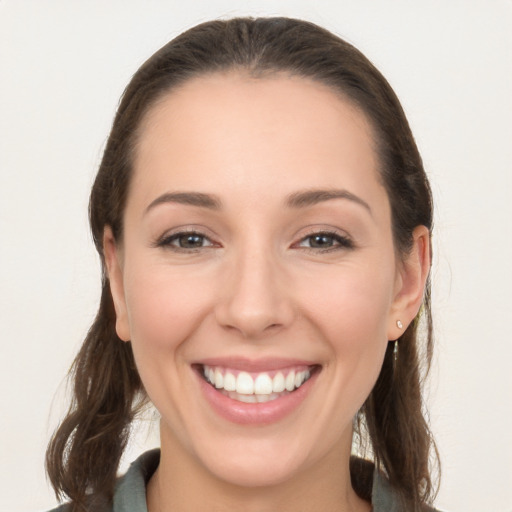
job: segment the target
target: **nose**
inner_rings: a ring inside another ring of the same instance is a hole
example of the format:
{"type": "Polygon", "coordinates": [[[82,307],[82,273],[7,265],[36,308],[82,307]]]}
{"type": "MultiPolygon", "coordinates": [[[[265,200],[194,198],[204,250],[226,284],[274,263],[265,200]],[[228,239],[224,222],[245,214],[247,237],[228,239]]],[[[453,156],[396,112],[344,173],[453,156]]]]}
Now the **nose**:
{"type": "Polygon", "coordinates": [[[236,331],[246,339],[258,339],[287,327],[293,321],[294,313],[291,287],[287,284],[286,270],[276,261],[276,257],[263,250],[252,250],[240,255],[232,261],[230,266],[226,270],[221,297],[216,306],[216,318],[218,323],[226,329],[236,331]]]}

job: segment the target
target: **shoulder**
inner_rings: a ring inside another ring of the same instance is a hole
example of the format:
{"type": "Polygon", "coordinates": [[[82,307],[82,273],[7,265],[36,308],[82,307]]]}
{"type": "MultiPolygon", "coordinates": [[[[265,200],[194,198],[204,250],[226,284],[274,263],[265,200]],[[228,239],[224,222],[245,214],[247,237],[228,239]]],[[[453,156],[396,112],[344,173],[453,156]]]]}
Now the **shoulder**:
{"type": "MultiPolygon", "coordinates": [[[[392,487],[387,479],[383,474],[376,470],[375,469],[372,490],[372,503],[374,512],[405,512],[398,494],[392,487]]],[[[436,509],[427,505],[423,505],[421,509],[424,512],[441,512],[436,509]]]]}
{"type": "MultiPolygon", "coordinates": [[[[90,496],[89,502],[86,509],[91,512],[147,512],[146,499],[146,485],[156,469],[159,463],[160,457],[160,450],[156,449],[146,452],[133,462],[128,470],[123,476],[119,478],[114,491],[113,503],[107,504],[96,496],[90,496]]],[[[71,503],[65,503],[47,512],[71,512],[72,508],[71,503]]]]}
{"type": "MultiPolygon", "coordinates": [[[[398,492],[392,486],[384,474],[375,468],[374,464],[367,460],[355,457],[352,457],[350,463],[351,476],[353,488],[359,496],[367,501],[371,502],[373,512],[405,512],[398,492]]],[[[421,512],[441,512],[436,509],[428,506],[424,506],[421,512]]]]}
{"type": "Polygon", "coordinates": [[[113,508],[112,512],[147,512],[146,499],[146,485],[158,466],[160,459],[160,449],[156,449],[146,452],[133,462],[127,472],[118,482],[116,486],[113,502],[113,508]]]}

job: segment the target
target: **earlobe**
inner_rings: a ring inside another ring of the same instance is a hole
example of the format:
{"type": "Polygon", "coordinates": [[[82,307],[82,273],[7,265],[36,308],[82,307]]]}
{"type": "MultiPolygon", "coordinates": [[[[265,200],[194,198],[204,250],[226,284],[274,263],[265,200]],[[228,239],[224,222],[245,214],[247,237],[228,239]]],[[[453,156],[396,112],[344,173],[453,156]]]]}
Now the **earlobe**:
{"type": "Polygon", "coordinates": [[[407,327],[413,320],[417,314],[423,301],[425,287],[429,273],[431,264],[430,249],[430,233],[427,227],[423,226],[417,226],[413,232],[413,243],[409,253],[402,262],[397,277],[397,284],[388,324],[388,340],[395,340],[401,336],[407,327]],[[398,326],[402,324],[402,328],[398,326]]]}
{"type": "Polygon", "coordinates": [[[126,341],[130,341],[130,332],[125,298],[122,267],[121,252],[114,238],[111,228],[107,225],[104,230],[103,239],[103,251],[105,263],[109,281],[110,289],[113,300],[116,316],[116,331],[120,339],[126,341]]]}

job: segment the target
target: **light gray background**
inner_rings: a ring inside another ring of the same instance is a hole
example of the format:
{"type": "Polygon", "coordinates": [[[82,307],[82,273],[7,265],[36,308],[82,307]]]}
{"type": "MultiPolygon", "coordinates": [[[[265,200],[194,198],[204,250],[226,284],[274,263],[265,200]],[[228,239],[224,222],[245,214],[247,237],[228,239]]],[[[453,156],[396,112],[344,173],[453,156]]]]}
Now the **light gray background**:
{"type": "MultiPolygon", "coordinates": [[[[403,102],[431,178],[436,201],[435,256],[433,271],[437,348],[429,395],[431,418],[443,460],[443,478],[437,506],[453,512],[512,511],[511,317],[512,263],[512,4],[511,0],[383,1],[336,0],[306,1],[89,1],[0,0],[0,407],[0,481],[3,511],[42,511],[55,503],[42,472],[45,444],[64,408],[64,375],[94,315],[99,291],[99,267],[89,236],[86,217],[88,194],[119,96],[138,64],[171,38],[199,21],[241,14],[297,16],[314,21],[355,43],[382,70],[403,102]]],[[[143,430],[126,455],[127,461],[156,440],[143,430]]]]}

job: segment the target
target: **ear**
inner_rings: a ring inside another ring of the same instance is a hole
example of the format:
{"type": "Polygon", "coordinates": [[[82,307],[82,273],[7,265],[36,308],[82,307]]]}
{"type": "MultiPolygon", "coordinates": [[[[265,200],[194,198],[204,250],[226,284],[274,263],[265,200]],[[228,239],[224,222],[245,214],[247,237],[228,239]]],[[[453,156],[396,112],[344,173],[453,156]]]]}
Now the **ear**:
{"type": "Polygon", "coordinates": [[[399,338],[418,313],[423,300],[424,291],[431,265],[430,238],[430,232],[426,226],[417,226],[413,232],[413,243],[410,251],[399,265],[395,284],[394,297],[388,322],[388,340],[395,340],[399,338]],[[397,324],[399,320],[404,327],[399,328],[397,324]]]}
{"type": "Polygon", "coordinates": [[[122,259],[122,252],[115,240],[111,228],[105,225],[103,237],[103,250],[107,273],[109,279],[110,289],[116,314],[116,332],[121,340],[126,341],[130,341],[130,333],[124,289],[122,259]]]}

